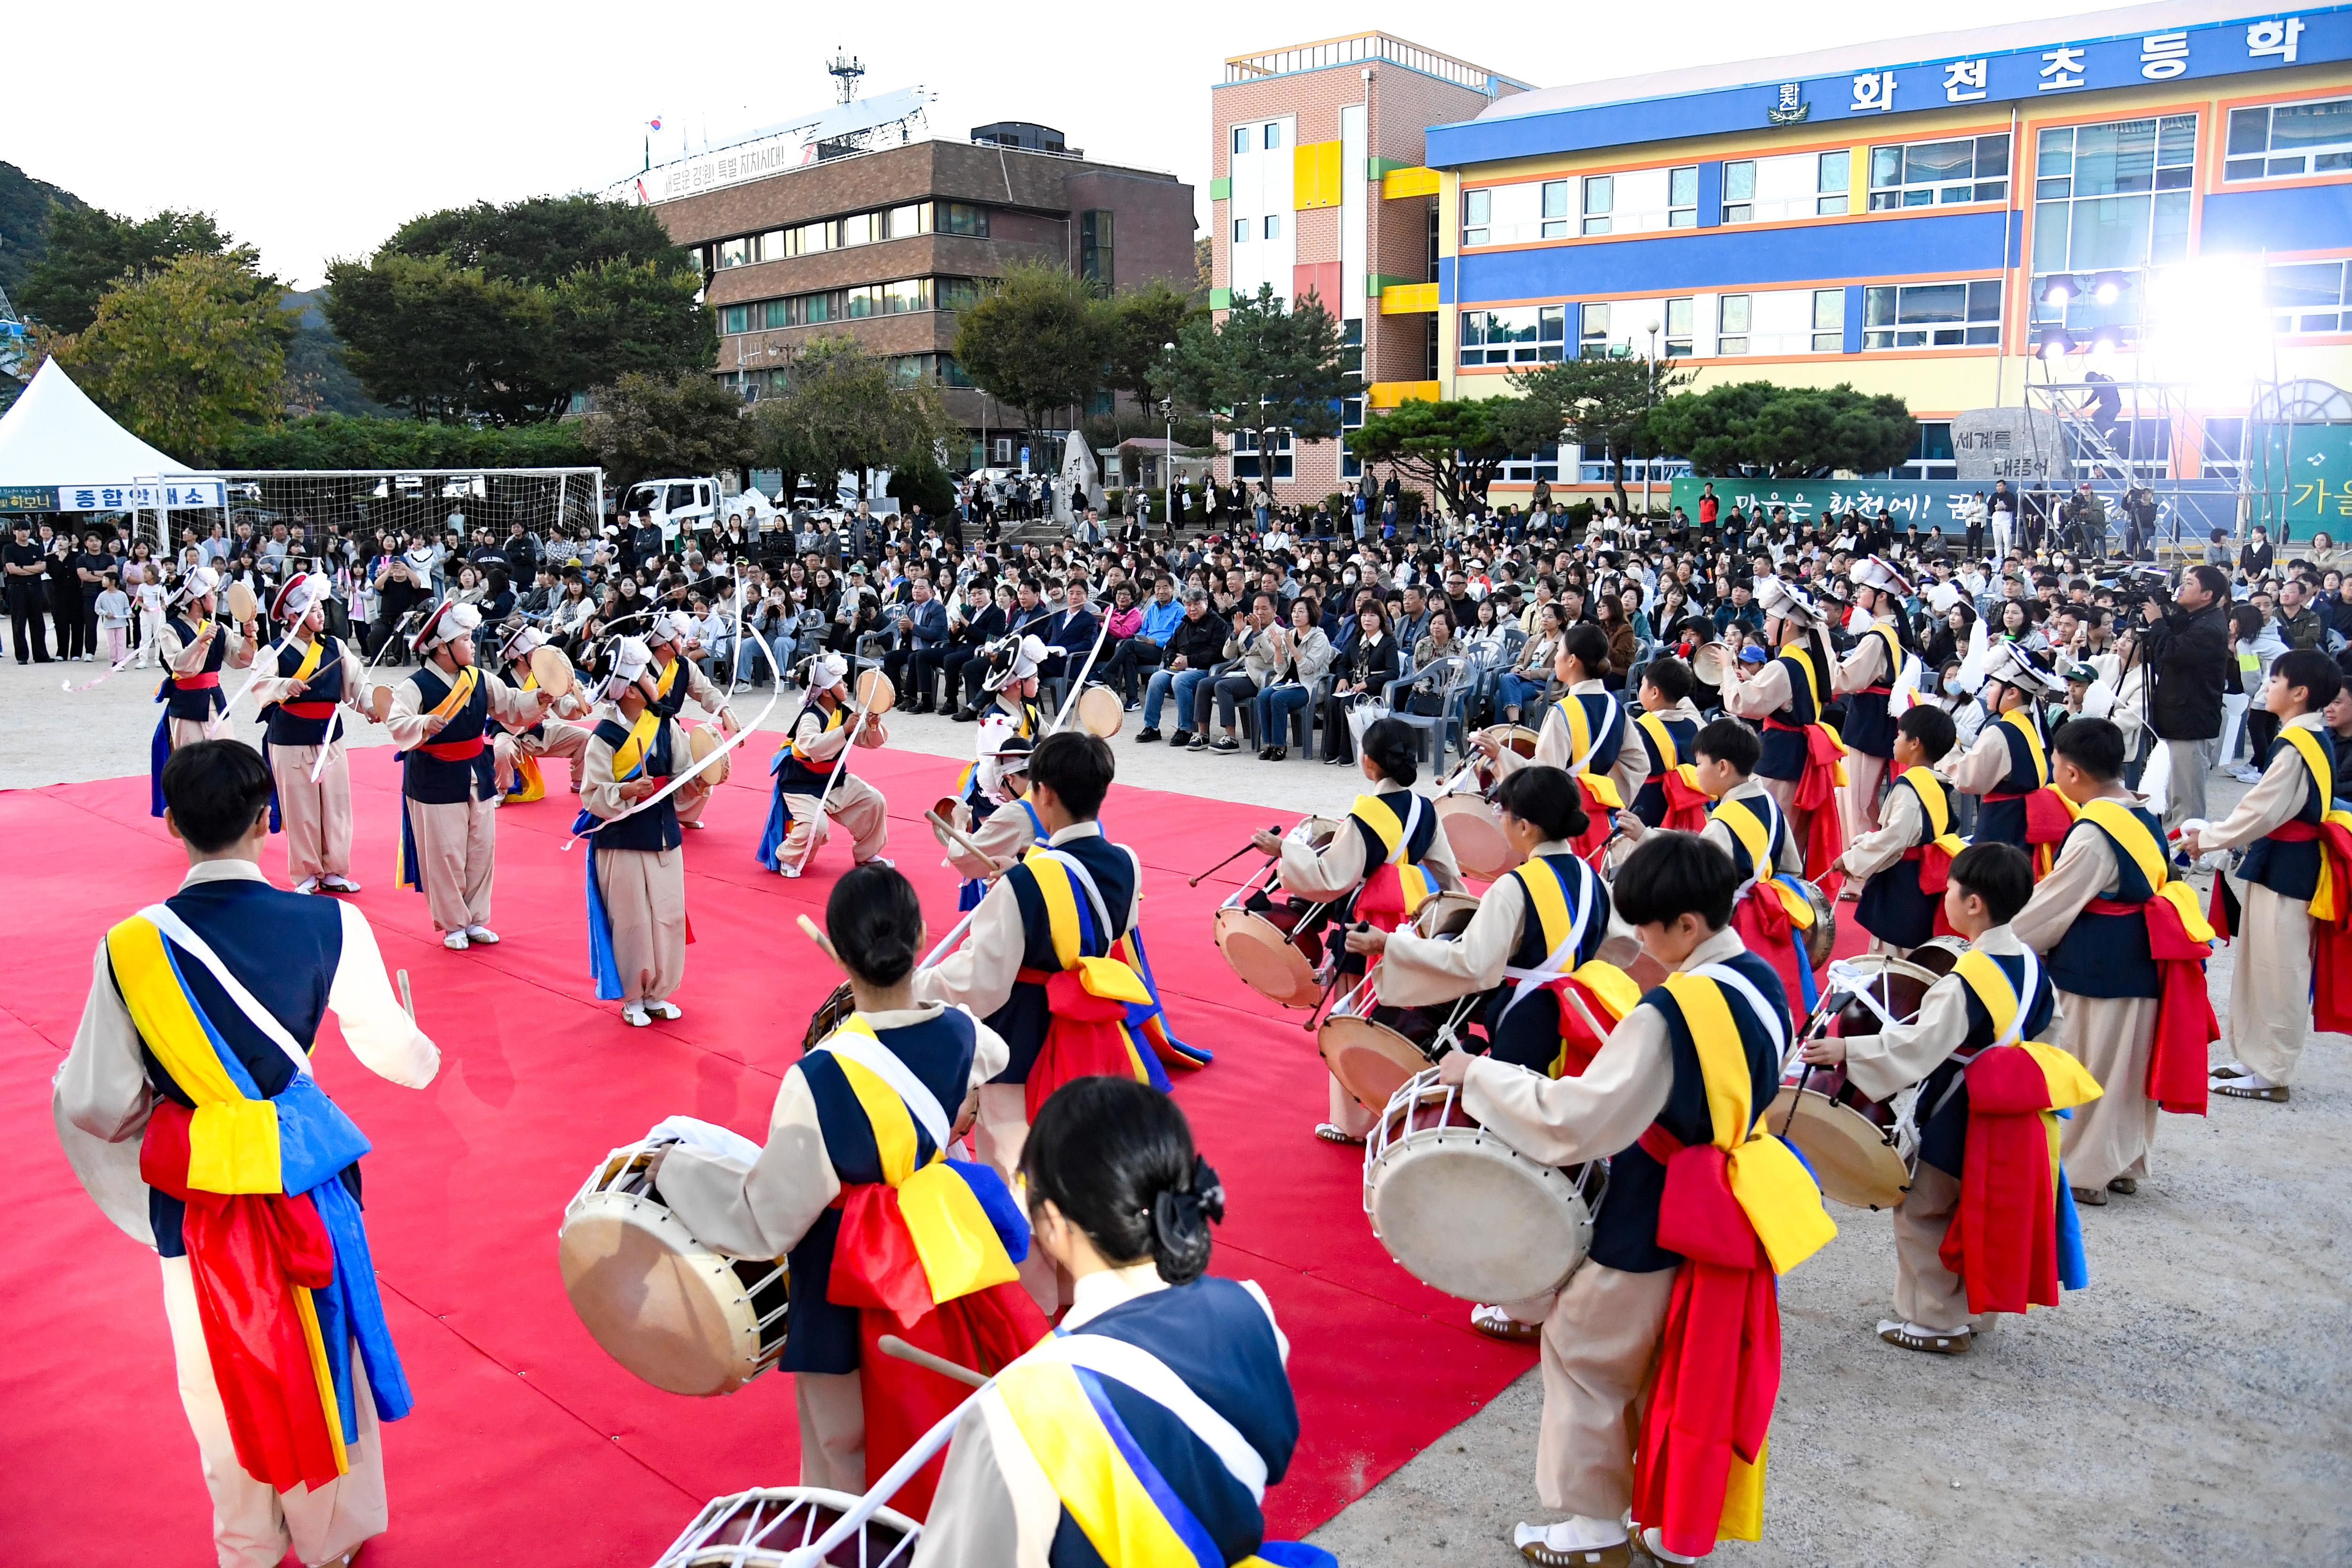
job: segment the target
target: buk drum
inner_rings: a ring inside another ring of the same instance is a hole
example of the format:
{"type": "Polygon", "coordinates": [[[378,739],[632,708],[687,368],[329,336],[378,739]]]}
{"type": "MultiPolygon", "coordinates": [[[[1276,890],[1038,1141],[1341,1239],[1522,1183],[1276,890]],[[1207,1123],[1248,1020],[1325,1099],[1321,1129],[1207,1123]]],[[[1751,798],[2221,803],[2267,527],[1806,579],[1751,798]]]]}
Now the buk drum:
{"type": "Polygon", "coordinates": [[[1213,915],[1213,932],[1218,950],[1242,982],[1259,994],[1286,1006],[1312,1007],[1319,1000],[1322,987],[1316,975],[1322,953],[1321,938],[1312,930],[1299,930],[1320,907],[1295,902],[1255,911],[1242,904],[1220,907],[1213,915]]]}
{"type": "Polygon", "coordinates": [[[932,831],[943,849],[955,852],[958,848],[938,823],[943,822],[967,832],[971,830],[958,815],[962,804],[955,796],[940,796],[934,803],[931,811],[940,821],[931,824],[932,831]]]}
{"type": "Polygon", "coordinates": [[[1605,1166],[1599,1163],[1561,1170],[1528,1158],[1480,1125],[1462,1106],[1458,1091],[1441,1084],[1433,1069],[1418,1073],[1396,1092],[1367,1144],[1363,1200],[1374,1233],[1399,1264],[1433,1289],[1483,1303],[1525,1300],[1561,1287],[1585,1259],[1606,1185],[1605,1166]]]}
{"type": "MultiPolygon", "coordinates": [[[[656,1562],[654,1568],[784,1568],[860,1501],[856,1497],[819,1487],[761,1488],[709,1501],[656,1562]]],[[[903,1568],[912,1561],[921,1525],[887,1507],[877,1510],[861,1530],[827,1553],[824,1563],[859,1568],[903,1568]]]]}
{"type": "Polygon", "coordinates": [[[1452,1036],[1460,1024],[1455,1007],[1401,1008],[1375,1005],[1363,1016],[1339,1011],[1323,1020],[1318,1030],[1318,1049],[1339,1085],[1368,1110],[1381,1111],[1407,1082],[1429,1068],[1447,1046],[1458,1043],[1452,1036]]]}
{"type": "Polygon", "coordinates": [[[1418,936],[1430,939],[1450,939],[1458,937],[1476,913],[1480,900],[1474,894],[1448,892],[1439,894],[1424,901],[1413,916],[1413,929],[1418,936]]]}
{"type": "Polygon", "coordinates": [[[1454,793],[1437,797],[1435,803],[1441,827],[1458,866],[1465,876],[1488,882],[1501,877],[1519,864],[1519,858],[1503,831],[1497,809],[1477,793],[1454,793]]]}
{"type": "Polygon", "coordinates": [[[782,1261],[728,1260],[705,1248],[669,1209],[646,1175],[657,1145],[643,1142],[612,1151],[567,1207],[559,1234],[559,1262],[567,1294],[583,1324],[604,1350],[631,1373],[665,1392],[698,1396],[730,1394],[777,1363],[785,1346],[789,1279],[782,1261]]]}
{"type": "MultiPolygon", "coordinates": [[[[688,735],[691,762],[698,763],[720,748],[726,737],[715,722],[691,727],[688,735]]],[[[718,762],[697,776],[697,782],[712,789],[725,782],[730,774],[731,758],[722,756],[718,762]]]]}
{"type": "Polygon", "coordinates": [[[1123,726],[1125,708],[1119,695],[1108,685],[1090,685],[1080,694],[1076,706],[1075,715],[1077,727],[1089,733],[1107,739],[1118,734],[1123,726]]]}
{"type": "Polygon", "coordinates": [[[849,982],[845,978],[813,1014],[803,1039],[803,1052],[813,1049],[831,1036],[856,1009],[856,999],[849,982]]]}
{"type": "MultiPolygon", "coordinates": [[[[1786,1075],[1768,1117],[1768,1126],[1801,1151],[1826,1197],[1852,1207],[1889,1208],[1907,1191],[1916,1152],[1906,1124],[1906,1095],[1885,1102],[1872,1102],[1848,1081],[1843,1069],[1798,1066],[1786,1075]]],[[[1916,1019],[1924,995],[1937,975],[1920,965],[1882,955],[1867,955],[1836,963],[1828,969],[1828,988],[1813,1022],[1840,1035],[1876,1034],[1889,1022],[1906,1023],[1916,1019]]]]}
{"type": "Polygon", "coordinates": [[[528,661],[536,686],[559,699],[570,695],[575,687],[576,673],[570,659],[563,650],[551,644],[544,643],[532,651],[528,661]]]}

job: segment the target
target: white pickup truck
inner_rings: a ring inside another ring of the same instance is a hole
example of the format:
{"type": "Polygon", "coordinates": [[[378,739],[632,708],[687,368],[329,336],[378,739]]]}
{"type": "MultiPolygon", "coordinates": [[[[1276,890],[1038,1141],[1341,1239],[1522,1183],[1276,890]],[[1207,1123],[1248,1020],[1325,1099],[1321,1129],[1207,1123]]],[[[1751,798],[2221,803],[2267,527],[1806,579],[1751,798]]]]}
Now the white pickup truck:
{"type": "Polygon", "coordinates": [[[723,495],[719,480],[714,476],[689,478],[657,478],[642,481],[631,487],[623,500],[623,527],[634,527],[636,513],[648,512],[662,529],[666,543],[677,540],[681,531],[709,533],[720,530],[730,517],[741,514],[747,532],[754,531],[778,508],[755,487],[730,497],[723,495]]]}

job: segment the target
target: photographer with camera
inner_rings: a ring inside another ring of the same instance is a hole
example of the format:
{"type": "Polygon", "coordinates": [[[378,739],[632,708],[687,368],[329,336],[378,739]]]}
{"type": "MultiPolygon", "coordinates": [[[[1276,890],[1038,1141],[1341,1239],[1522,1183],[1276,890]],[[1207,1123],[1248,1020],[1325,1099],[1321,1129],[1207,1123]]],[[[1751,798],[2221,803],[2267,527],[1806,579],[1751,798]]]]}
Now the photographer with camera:
{"type": "Polygon", "coordinates": [[[2138,606],[2147,658],[2156,671],[2148,718],[2158,737],[2168,742],[2171,769],[2166,828],[2207,816],[2207,777],[2215,763],[2222,721],[2223,692],[2231,656],[2228,576],[2218,567],[2200,565],[2189,569],[2176,595],[2168,602],[2160,587],[2143,591],[2138,606]]]}

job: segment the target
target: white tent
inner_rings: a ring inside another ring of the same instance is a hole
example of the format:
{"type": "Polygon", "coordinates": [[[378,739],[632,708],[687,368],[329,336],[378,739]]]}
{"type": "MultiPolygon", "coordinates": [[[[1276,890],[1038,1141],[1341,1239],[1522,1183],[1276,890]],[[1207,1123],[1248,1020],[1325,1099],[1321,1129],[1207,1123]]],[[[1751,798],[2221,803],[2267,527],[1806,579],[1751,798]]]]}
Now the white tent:
{"type": "Polygon", "coordinates": [[[188,466],[125,431],[79,388],[54,359],[46,362],[0,422],[0,486],[71,486],[95,485],[120,486],[136,479],[187,474],[188,466]]]}

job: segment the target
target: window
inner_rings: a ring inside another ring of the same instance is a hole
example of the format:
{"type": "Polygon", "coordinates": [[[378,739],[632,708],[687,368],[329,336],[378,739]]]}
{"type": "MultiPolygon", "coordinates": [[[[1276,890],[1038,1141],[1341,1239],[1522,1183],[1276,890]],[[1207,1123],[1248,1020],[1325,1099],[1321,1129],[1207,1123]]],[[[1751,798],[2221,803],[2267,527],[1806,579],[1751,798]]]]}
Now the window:
{"type": "Polygon", "coordinates": [[[1562,238],[1570,234],[1568,222],[1569,181],[1551,181],[1465,191],[1463,246],[1466,246],[1521,243],[1546,238],[1562,238]]]}
{"type": "Polygon", "coordinates": [[[1585,304],[1580,308],[1580,358],[1603,357],[1607,354],[1611,308],[1607,303],[1585,304]]]}
{"type": "Polygon", "coordinates": [[[1495,477],[1502,483],[1533,484],[1538,480],[1558,484],[1559,477],[1561,447],[1554,445],[1539,448],[1528,455],[1515,454],[1505,458],[1497,467],[1495,477]]]}
{"type": "Polygon", "coordinates": [[[958,312],[976,305],[981,298],[981,286],[976,279],[955,277],[942,277],[934,280],[936,309],[958,312]]]}
{"type": "Polygon", "coordinates": [[[1280,235],[1281,216],[1277,214],[1267,214],[1263,220],[1263,236],[1269,240],[1277,239],[1280,235]]]}
{"type": "Polygon", "coordinates": [[[759,258],[763,261],[782,259],[793,254],[791,241],[793,231],[781,229],[769,232],[758,236],[757,245],[759,258]]]}
{"type": "Polygon", "coordinates": [[[2346,262],[2331,261],[2270,266],[2266,278],[2266,303],[2275,311],[2274,330],[2281,334],[2335,333],[2344,329],[2347,318],[2345,290],[2346,262]]]}
{"type": "Polygon", "coordinates": [[[1361,319],[1347,319],[1343,323],[1339,359],[1342,371],[1361,377],[1363,364],[1363,322],[1361,319]]]}
{"type": "Polygon", "coordinates": [[[1463,312],[1460,317],[1460,361],[1464,366],[1520,364],[1560,360],[1564,355],[1565,307],[1554,306],[1463,312]]]}
{"type": "Polygon", "coordinates": [[[1914,445],[1906,460],[1884,476],[1890,478],[1928,481],[1948,481],[1958,478],[1950,421],[1917,421],[1914,445]]]}
{"type": "Polygon", "coordinates": [[[1341,399],[1340,477],[1351,479],[1360,478],[1362,472],[1362,460],[1347,446],[1345,440],[1346,433],[1361,428],[1365,418],[1365,399],[1360,395],[1341,399]]]}
{"type": "Polygon", "coordinates": [[[838,292],[844,299],[845,316],[849,319],[861,319],[882,313],[882,285],[871,285],[853,287],[838,292]]]}
{"type": "Polygon", "coordinates": [[[2352,99],[2340,99],[2231,110],[2223,178],[2231,181],[2352,172],[2352,99]]]}
{"type": "Polygon", "coordinates": [[[1262,138],[1262,147],[1265,150],[1275,150],[1282,145],[1280,123],[1274,121],[1269,121],[1263,126],[1262,138]]]}
{"type": "Polygon", "coordinates": [[[1253,128],[1246,126],[1237,126],[1232,129],[1231,141],[1231,152],[1237,154],[1252,151],[1253,136],[1253,128]]]}
{"type": "Polygon", "coordinates": [[[1078,247],[1079,275],[1083,279],[1108,287],[1113,284],[1113,212],[1097,209],[1082,212],[1078,217],[1078,247]]]}
{"type": "Polygon", "coordinates": [[[885,232],[877,237],[898,238],[908,237],[930,232],[930,207],[927,204],[908,204],[891,209],[882,215],[885,221],[885,232]]]}
{"type": "Polygon", "coordinates": [[[720,270],[744,265],[756,258],[751,248],[756,242],[747,236],[720,241],[717,247],[717,266],[720,270]]]}
{"type": "Polygon", "coordinates": [[[936,232],[986,238],[990,233],[987,209],[962,203],[940,202],[934,205],[934,225],[936,232]]]}
{"type": "Polygon", "coordinates": [[[1999,344],[2002,285],[1999,279],[1962,282],[1944,282],[1868,287],[1864,291],[1864,345],[1865,350],[1999,344]]]}
{"type": "Polygon", "coordinates": [[[1832,152],[1790,154],[1773,158],[1728,161],[1724,165],[1722,223],[1732,225],[1846,213],[1851,152],[1843,150],[1832,152]]]}
{"type": "Polygon", "coordinates": [[[831,248],[832,225],[821,222],[803,225],[794,231],[795,238],[792,254],[821,254],[831,248]]]}
{"type": "Polygon", "coordinates": [[[2185,115],[2042,130],[2037,146],[2033,264],[2035,272],[2159,266],[2185,259],[2191,204],[2197,117],[2185,115]]]}
{"type": "Polygon", "coordinates": [[[1252,224],[1250,219],[1244,217],[1232,220],[1232,243],[1237,245],[1247,243],[1251,237],[1252,224]]]}
{"type": "Polygon", "coordinates": [[[1009,465],[1013,461],[1013,440],[1009,437],[994,437],[993,442],[993,461],[998,465],[1009,465]]]}
{"type": "Polygon", "coordinates": [[[1694,350],[1695,298],[1667,298],[1664,303],[1664,352],[1667,357],[1682,357],[1691,355],[1694,350]]]}
{"type": "Polygon", "coordinates": [[[720,330],[724,334],[739,334],[751,329],[750,319],[750,307],[739,305],[724,307],[721,310],[720,330]]]}
{"type": "Polygon", "coordinates": [[[1629,234],[1696,226],[1697,165],[1688,165],[1583,177],[1580,196],[1580,232],[1587,235],[1629,234]]]}
{"type": "Polygon", "coordinates": [[[880,286],[882,313],[890,314],[916,312],[930,309],[932,305],[930,280],[919,278],[887,283],[880,286]]]}
{"type": "Polygon", "coordinates": [[[1720,296],[1717,304],[1717,354],[1774,356],[1838,351],[1843,348],[1843,289],[1792,290],[1720,296]]]}
{"type": "Polygon", "coordinates": [[[1692,165],[1669,170],[1668,227],[1696,227],[1697,167],[1692,165]]]}
{"type": "Polygon", "coordinates": [[[1931,142],[1872,147],[1869,210],[1874,211],[2007,199],[2011,138],[2005,133],[1931,142]]]}
{"type": "Polygon", "coordinates": [[[1612,232],[1613,209],[1615,195],[1615,176],[1591,176],[1582,181],[1582,233],[1588,235],[1605,235],[1612,232]]]}
{"type": "MultiPolygon", "coordinates": [[[[1231,436],[1232,469],[1234,477],[1252,479],[1262,477],[1258,431],[1236,431],[1231,436]]],[[[1294,453],[1292,433],[1286,429],[1277,433],[1273,456],[1273,477],[1276,479],[1293,478],[1294,453]]]]}
{"type": "Polygon", "coordinates": [[[863,246],[878,237],[880,214],[866,213],[855,214],[835,221],[836,246],[843,247],[863,246]]]}

